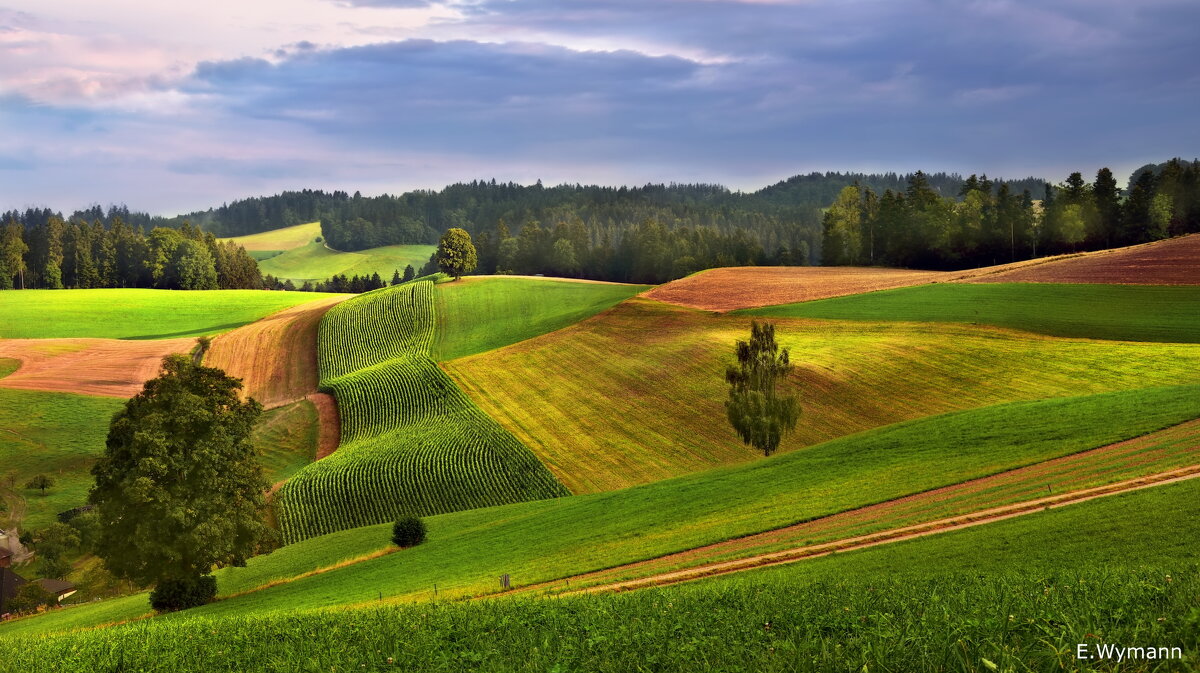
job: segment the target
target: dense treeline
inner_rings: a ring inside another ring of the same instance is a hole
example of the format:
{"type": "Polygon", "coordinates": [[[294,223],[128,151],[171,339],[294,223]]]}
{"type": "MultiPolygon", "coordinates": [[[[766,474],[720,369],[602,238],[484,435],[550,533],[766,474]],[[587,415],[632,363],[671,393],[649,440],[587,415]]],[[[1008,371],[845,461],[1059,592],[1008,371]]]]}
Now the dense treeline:
{"type": "Polygon", "coordinates": [[[1200,163],[1175,160],[1160,165],[1144,167],[1135,173],[1127,194],[1122,193],[1111,171],[1103,167],[1089,185],[1078,171],[1058,186],[1044,184],[1036,199],[1028,188],[1016,193],[1009,184],[972,176],[962,183],[956,198],[941,195],[921,172],[909,177],[905,190],[885,189],[881,195],[868,186],[856,184],[842,189],[824,214],[821,259],[825,265],[880,265],[929,268],[966,268],[1026,259],[1038,256],[1129,245],[1200,231],[1200,163]]]}
{"type": "MultiPolygon", "coordinates": [[[[369,276],[363,275],[347,276],[343,274],[335,275],[324,281],[315,282],[307,281],[298,286],[290,279],[281,279],[268,274],[263,279],[263,285],[264,289],[294,291],[344,293],[362,293],[388,286],[376,272],[369,276]]],[[[399,284],[399,280],[394,279],[392,285],[399,284]]]]}
{"type": "MultiPolygon", "coordinates": [[[[131,287],[173,289],[259,289],[264,284],[257,264],[239,245],[218,242],[213,235],[187,223],[177,228],[155,227],[146,232],[142,226],[129,225],[124,219],[128,209],[115,209],[100,217],[97,209],[83,214],[95,216],[90,221],[78,212],[68,220],[47,210],[13,211],[0,216],[0,288],[102,288],[131,287]]],[[[135,215],[134,220],[152,221],[135,215]]]]}

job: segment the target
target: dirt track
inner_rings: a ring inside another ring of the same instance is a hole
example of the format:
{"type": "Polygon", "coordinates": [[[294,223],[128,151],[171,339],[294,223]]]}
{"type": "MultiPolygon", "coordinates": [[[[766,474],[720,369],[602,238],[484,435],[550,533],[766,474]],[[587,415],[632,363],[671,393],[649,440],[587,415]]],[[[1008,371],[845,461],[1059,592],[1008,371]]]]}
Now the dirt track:
{"type": "Polygon", "coordinates": [[[1200,477],[1200,464],[1108,485],[982,511],[966,515],[815,545],[806,546],[652,575],[646,577],[591,586],[569,591],[558,591],[555,595],[629,590],[654,586],[661,586],[759,568],[785,564],[823,556],[833,553],[866,548],[975,526],[1107,496],[1200,477]]]}
{"type": "Polygon", "coordinates": [[[9,388],[127,398],[139,393],[144,382],[158,374],[162,358],[169,354],[189,352],[195,345],[195,339],[145,340],[81,339],[0,339],[0,356],[21,360],[21,366],[17,371],[0,380],[0,386],[9,388]]]}
{"type": "Polygon", "coordinates": [[[223,369],[230,375],[243,379],[245,394],[253,397],[269,409],[297,401],[317,392],[318,376],[316,348],[317,330],[321,318],[327,310],[349,296],[337,296],[311,302],[277,312],[253,323],[216,337],[205,359],[205,365],[223,369]]]}

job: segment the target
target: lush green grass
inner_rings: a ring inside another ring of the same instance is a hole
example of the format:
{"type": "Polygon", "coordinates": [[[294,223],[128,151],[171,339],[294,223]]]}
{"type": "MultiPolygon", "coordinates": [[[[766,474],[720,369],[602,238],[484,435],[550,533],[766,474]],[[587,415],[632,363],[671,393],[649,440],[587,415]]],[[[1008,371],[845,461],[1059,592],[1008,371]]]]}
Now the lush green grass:
{"type": "Polygon", "coordinates": [[[649,286],[573,282],[564,280],[520,278],[494,276],[490,277],[468,277],[456,282],[441,284],[436,288],[438,325],[432,356],[436,360],[449,360],[498,348],[562,328],[596,314],[648,288],[649,286]]]}
{"type": "Polygon", "coordinates": [[[1200,343],[1200,286],[1134,286],[1130,285],[1017,283],[1007,284],[956,284],[930,285],[869,293],[818,301],[769,307],[744,311],[750,315],[877,321],[890,320],[987,324],[1058,336],[1117,340],[1200,343]]]}
{"type": "Polygon", "coordinates": [[[338,530],[392,520],[404,513],[426,515],[564,495],[566,490],[527,448],[480,411],[428,357],[435,326],[433,282],[420,281],[362,295],[337,305],[325,314],[317,337],[322,390],[331,390],[337,399],[341,424],[341,444],[334,454],[303,469],[278,491],[279,519],[284,538],[290,542],[338,530]]]}
{"type": "MultiPolygon", "coordinates": [[[[408,600],[432,598],[435,583],[442,597],[494,592],[498,575],[510,573],[516,585],[532,584],[646,559],[873,504],[1130,438],[1200,416],[1200,386],[1154,389],[999,406],[949,414],[872,431],[759,462],[609,493],[516,504],[429,517],[429,541],[420,546],[223,601],[197,610],[196,614],[243,614],[353,604],[386,597],[408,600]]],[[[386,524],[341,532],[338,537],[314,538],[251,561],[248,568],[222,571],[218,582],[223,595],[243,592],[271,579],[300,574],[387,547],[390,526],[386,524]]],[[[86,620],[77,612],[103,608],[86,606],[6,627],[0,625],[0,635],[59,629],[60,617],[77,624],[86,620]]],[[[104,619],[112,620],[112,611],[105,608],[104,619]]],[[[130,618],[143,608],[131,606],[130,618]]]]}
{"type": "Polygon", "coordinates": [[[313,242],[260,261],[258,266],[264,275],[268,274],[300,284],[305,281],[322,281],[334,275],[360,276],[378,273],[383,280],[390,282],[396,269],[402,273],[408,264],[418,270],[426,263],[437,246],[427,245],[405,245],[380,247],[356,252],[340,252],[327,248],[324,243],[313,242]]]}
{"type": "MultiPolygon", "coordinates": [[[[478,405],[533,450],[575,494],[609,490],[757,459],[757,452],[741,443],[729,426],[723,404],[729,390],[722,373],[733,360],[734,341],[748,339],[751,315],[713,315],[636,297],[592,318],[536,339],[440,364],[478,405]]],[[[794,433],[785,438],[780,450],[791,451],[864,430],[941,413],[1002,403],[1152,386],[1200,383],[1200,345],[1056,339],[991,327],[927,323],[828,321],[776,318],[779,345],[789,348],[796,368],[784,388],[798,395],[804,413],[794,433]]]]}
{"type": "MultiPolygon", "coordinates": [[[[84,504],[92,481],[89,468],[103,451],[110,418],[124,403],[118,399],[57,393],[35,392],[0,388],[0,494],[8,506],[8,514],[0,513],[0,523],[7,527],[13,515],[24,511],[21,529],[38,529],[53,522],[57,513],[84,504]],[[57,483],[43,495],[40,491],[24,489],[24,484],[35,474],[47,474],[57,483]]],[[[0,378],[16,369],[17,361],[0,358],[0,378]]]]}
{"type": "Polygon", "coordinates": [[[273,484],[289,478],[316,459],[319,434],[319,419],[316,409],[312,403],[304,400],[266,411],[256,424],[251,440],[262,453],[261,459],[268,481],[273,484]]]}
{"type": "Polygon", "coordinates": [[[185,291],[141,289],[92,289],[88,290],[0,290],[0,338],[38,338],[93,337],[132,339],[156,339],[213,335],[253,322],[271,313],[325,296],[311,293],[244,290],[185,291]]]}
{"type": "Polygon", "coordinates": [[[549,600],[504,600],[261,615],[183,615],[99,631],[31,640],[0,640],[0,670],[91,671],[129,669],[146,671],[405,670],[440,671],[689,671],[924,671],[1189,670],[1200,656],[1200,616],[1194,601],[1200,590],[1200,567],[1193,543],[1200,534],[1200,482],[1193,481],[1082,504],[983,527],[723,579],[629,594],[582,596],[549,600]],[[1171,663],[1075,661],[1073,654],[1078,643],[1180,647],[1187,659],[1171,663]],[[1165,513],[1172,523],[1170,532],[1161,529],[1165,513]]]}
{"type": "Polygon", "coordinates": [[[220,239],[222,241],[231,241],[242,246],[252,254],[259,252],[280,252],[304,246],[313,242],[322,235],[320,222],[311,222],[249,235],[220,239]]]}

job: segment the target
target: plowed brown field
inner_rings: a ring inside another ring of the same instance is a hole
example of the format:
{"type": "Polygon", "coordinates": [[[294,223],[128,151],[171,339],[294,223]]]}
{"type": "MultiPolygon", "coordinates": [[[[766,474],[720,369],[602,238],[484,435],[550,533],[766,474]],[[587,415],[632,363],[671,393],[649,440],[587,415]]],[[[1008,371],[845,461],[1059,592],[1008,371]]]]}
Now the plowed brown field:
{"type": "Polygon", "coordinates": [[[316,348],[317,330],[321,318],[328,309],[350,295],[345,295],[318,300],[281,311],[215,338],[205,358],[205,365],[224,369],[229,375],[244,379],[244,393],[270,408],[297,401],[317,392],[318,376],[316,348]]]}
{"type": "Polygon", "coordinates": [[[1007,270],[997,267],[997,272],[976,274],[969,282],[1021,282],[1168,285],[1200,285],[1200,233],[1186,236],[1129,247],[1058,258],[1042,263],[1029,263],[1007,270]]]}
{"type": "Polygon", "coordinates": [[[22,364],[17,371],[0,380],[0,386],[9,388],[127,398],[139,393],[144,382],[158,374],[162,358],[170,354],[189,352],[197,344],[194,338],[163,340],[81,339],[16,339],[0,340],[0,357],[18,359],[22,364]]]}
{"type": "Polygon", "coordinates": [[[961,273],[861,267],[727,267],[708,270],[649,290],[643,296],[668,303],[703,310],[723,312],[739,309],[800,302],[950,280],[959,277],[961,273]]]}

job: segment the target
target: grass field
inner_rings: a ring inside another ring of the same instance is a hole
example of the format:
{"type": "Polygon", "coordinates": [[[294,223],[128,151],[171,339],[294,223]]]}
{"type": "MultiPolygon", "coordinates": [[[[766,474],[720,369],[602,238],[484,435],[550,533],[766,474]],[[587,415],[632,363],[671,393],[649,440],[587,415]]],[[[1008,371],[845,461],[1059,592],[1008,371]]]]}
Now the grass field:
{"type": "MultiPolygon", "coordinates": [[[[0,513],[0,523],[7,527],[14,519],[19,519],[21,529],[37,529],[53,523],[55,514],[85,503],[92,480],[88,470],[103,450],[110,417],[124,404],[120,399],[58,393],[35,392],[0,388],[0,493],[8,506],[8,514],[0,513]],[[38,491],[23,489],[24,484],[36,474],[47,474],[57,483],[43,495],[38,491]]],[[[0,378],[14,370],[15,360],[1,359],[0,378]]]]}
{"type": "Polygon", "coordinates": [[[436,289],[438,323],[433,350],[434,360],[448,360],[494,349],[562,328],[596,314],[644,290],[650,286],[578,282],[562,280],[494,277],[466,277],[457,282],[437,284],[436,289]]]}
{"type": "Polygon", "coordinates": [[[644,668],[649,660],[658,671],[735,670],[1057,671],[1088,670],[1072,657],[1077,643],[1179,646],[1189,659],[1164,666],[1159,662],[1124,662],[1120,671],[1187,670],[1195,667],[1200,638],[1194,599],[1200,591],[1200,556],[1191,542],[1200,537],[1200,481],[1193,480],[923,539],[823,558],[800,564],[664,589],[544,600],[517,599],[252,615],[182,615],[91,632],[29,640],[0,638],[0,670],[93,671],[127,669],[150,671],[239,671],[294,670],[298,660],[317,670],[576,670],[620,672],[644,668]],[[1146,536],[1167,518],[1173,524],[1173,535],[1146,536]]]}
{"type": "Polygon", "coordinates": [[[262,453],[261,460],[268,482],[275,484],[289,478],[305,466],[316,460],[319,435],[319,420],[317,411],[312,403],[305,399],[290,404],[266,411],[256,424],[252,436],[252,442],[262,453]]]}
{"type": "MultiPolygon", "coordinates": [[[[197,615],[240,614],[346,605],[386,598],[412,600],[432,598],[434,583],[443,598],[494,591],[497,575],[511,573],[515,585],[533,584],[654,557],[744,535],[774,529],[1028,465],[1134,437],[1200,416],[1200,386],[1143,390],[991,407],[911,422],[842,439],[755,463],[603,494],[522,503],[429,517],[429,541],[423,545],[245,594],[260,585],[376,553],[388,547],[389,525],[365,527],[301,542],[252,561],[247,568],[223,570],[218,577],[222,595],[242,594],[192,612],[197,615]]],[[[129,603],[123,617],[110,606],[90,605],[0,627],[0,637],[84,625],[95,610],[94,619],[132,618],[145,612],[145,603],[129,603]]]]}
{"type": "Polygon", "coordinates": [[[409,245],[387,246],[355,252],[340,252],[327,248],[324,243],[313,242],[260,261],[259,268],[264,275],[268,274],[300,284],[305,281],[322,281],[334,275],[360,276],[378,273],[384,281],[390,282],[396,269],[402,273],[407,265],[411,265],[418,271],[426,262],[437,247],[430,245],[409,245]]]}
{"type": "Polygon", "coordinates": [[[313,242],[322,235],[320,222],[312,222],[254,234],[228,238],[218,239],[222,242],[231,241],[241,246],[251,253],[274,252],[276,253],[301,247],[313,242]]]}
{"type": "Polygon", "coordinates": [[[435,327],[434,283],[420,281],[362,295],[331,308],[322,320],[318,337],[321,385],[336,396],[341,420],[341,445],[336,453],[303,469],[278,491],[279,519],[284,538],[289,542],[346,528],[393,520],[402,513],[425,515],[565,495],[566,491],[528,449],[481,412],[429,358],[435,327]]]}
{"type": "Polygon", "coordinates": [[[750,310],[744,313],[758,316],[819,318],[836,320],[949,322],[993,325],[1057,336],[1118,340],[1200,343],[1200,286],[1144,286],[1088,284],[990,283],[985,284],[941,284],[884,291],[848,297],[750,310]]]}
{"type": "Polygon", "coordinates": [[[0,291],[0,312],[5,316],[0,325],[0,338],[65,338],[88,337],[131,339],[164,339],[213,335],[236,328],[283,309],[319,299],[328,295],[311,293],[243,290],[184,291],[141,289],[91,289],[87,290],[22,290],[0,291]]]}
{"type": "MultiPolygon", "coordinates": [[[[506,348],[441,364],[477,404],[531,448],[574,493],[594,492],[643,483],[718,466],[752,461],[758,455],[739,441],[728,426],[723,405],[727,391],[722,372],[733,359],[734,341],[749,336],[749,316],[709,314],[636,298],[581,323],[506,348]]],[[[947,324],[866,323],[779,319],[777,337],[798,367],[788,383],[800,397],[803,414],[794,434],[786,438],[781,450],[788,451],[867,429],[944,412],[1005,402],[1160,385],[1200,382],[1200,347],[1189,344],[1138,344],[1052,339],[982,327],[947,324]]]]}

